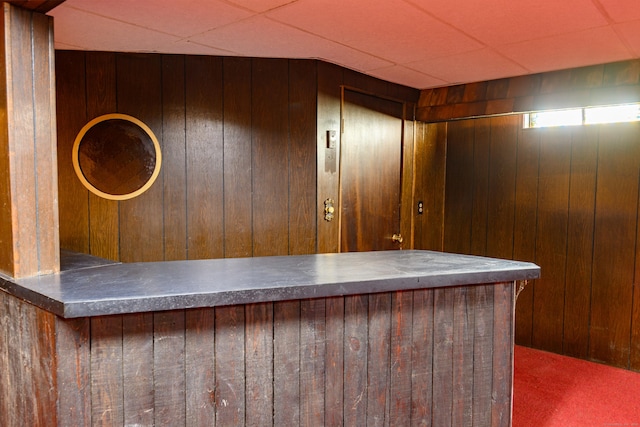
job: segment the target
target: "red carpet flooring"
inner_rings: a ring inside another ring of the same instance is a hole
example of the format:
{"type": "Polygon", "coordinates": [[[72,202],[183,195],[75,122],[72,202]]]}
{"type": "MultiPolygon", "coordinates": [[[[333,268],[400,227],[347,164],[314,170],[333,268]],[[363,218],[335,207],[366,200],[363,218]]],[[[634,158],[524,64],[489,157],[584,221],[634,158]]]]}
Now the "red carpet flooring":
{"type": "Polygon", "coordinates": [[[630,371],[522,347],[516,346],[515,350],[513,422],[513,427],[539,427],[640,426],[640,374],[630,371]]]}

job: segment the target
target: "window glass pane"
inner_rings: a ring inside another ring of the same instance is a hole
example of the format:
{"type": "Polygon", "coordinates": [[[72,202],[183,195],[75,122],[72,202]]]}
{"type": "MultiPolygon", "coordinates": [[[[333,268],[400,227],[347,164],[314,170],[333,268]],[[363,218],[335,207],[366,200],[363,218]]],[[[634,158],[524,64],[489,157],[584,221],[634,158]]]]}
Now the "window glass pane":
{"type": "Polygon", "coordinates": [[[611,123],[636,121],[640,120],[640,104],[626,104],[628,105],[623,105],[600,107],[585,108],[585,124],[611,123]]]}
{"type": "Polygon", "coordinates": [[[542,127],[564,126],[573,125],[582,125],[582,109],[571,109],[569,110],[559,110],[542,112],[530,113],[529,123],[529,127],[535,128],[542,127]]]}

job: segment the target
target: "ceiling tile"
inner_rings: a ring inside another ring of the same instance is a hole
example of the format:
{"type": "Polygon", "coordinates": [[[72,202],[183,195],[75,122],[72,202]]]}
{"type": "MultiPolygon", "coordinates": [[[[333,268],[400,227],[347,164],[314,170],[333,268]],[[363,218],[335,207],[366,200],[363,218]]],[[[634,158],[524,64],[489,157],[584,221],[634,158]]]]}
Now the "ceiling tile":
{"type": "Polygon", "coordinates": [[[260,13],[277,8],[290,3],[297,1],[298,0],[229,0],[229,2],[242,7],[249,10],[260,13]]]}
{"type": "Polygon", "coordinates": [[[371,70],[367,73],[373,76],[390,82],[397,83],[420,89],[423,88],[445,85],[447,82],[402,66],[396,66],[398,65],[374,70],[371,70]]]}
{"type": "Polygon", "coordinates": [[[407,66],[426,73],[451,84],[489,80],[512,76],[528,74],[528,70],[522,67],[501,55],[488,48],[456,55],[408,64],[407,66]]]}
{"type": "Polygon", "coordinates": [[[476,1],[462,0],[407,0],[457,28],[462,29],[468,34],[491,46],[495,46],[511,42],[517,42],[607,25],[607,20],[590,0],[539,0],[535,1],[509,0],[476,1]]]}
{"type": "Polygon", "coordinates": [[[216,48],[223,48],[240,54],[244,56],[253,56],[283,58],[321,58],[359,71],[390,66],[389,62],[384,60],[299,30],[261,16],[255,16],[253,18],[199,35],[190,39],[191,41],[216,48]],[[242,38],[236,36],[243,33],[242,38]]]}
{"type": "Polygon", "coordinates": [[[68,8],[64,13],[55,17],[55,42],[69,46],[73,46],[77,49],[131,52],[139,51],[144,52],[156,52],[158,45],[176,42],[180,38],[163,33],[153,31],[129,24],[102,17],[98,17],[76,9],[68,8]]]}
{"type": "Polygon", "coordinates": [[[614,25],[614,29],[632,50],[635,57],[640,57],[640,20],[614,25]]]}
{"type": "Polygon", "coordinates": [[[528,68],[533,72],[543,72],[610,62],[628,59],[632,59],[633,55],[628,51],[610,26],[580,32],[502,46],[498,49],[508,57],[528,68]]]}
{"type": "Polygon", "coordinates": [[[608,15],[616,22],[621,23],[640,19],[640,1],[636,0],[597,0],[603,7],[608,15]]]}
{"type": "Polygon", "coordinates": [[[396,63],[401,63],[472,50],[481,47],[478,42],[400,0],[386,0],[354,1],[332,0],[321,1],[313,0],[299,0],[299,1],[266,14],[271,18],[312,33],[396,63]]]}
{"type": "Polygon", "coordinates": [[[182,37],[186,37],[244,19],[252,15],[250,12],[218,0],[193,0],[185,1],[163,0],[144,1],[120,0],[67,0],[58,7],[52,10],[51,15],[58,19],[75,9],[90,12],[101,17],[108,17],[117,21],[130,23],[142,27],[182,37]]]}

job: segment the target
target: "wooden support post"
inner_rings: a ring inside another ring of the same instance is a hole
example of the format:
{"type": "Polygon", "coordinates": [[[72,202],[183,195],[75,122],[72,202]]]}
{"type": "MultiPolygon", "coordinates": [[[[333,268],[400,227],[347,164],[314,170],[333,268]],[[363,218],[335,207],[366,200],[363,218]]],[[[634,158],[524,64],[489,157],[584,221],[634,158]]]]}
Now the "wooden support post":
{"type": "Polygon", "coordinates": [[[0,271],[16,278],[51,273],[59,271],[59,250],[55,96],[53,24],[52,18],[40,13],[29,11],[4,3],[2,9],[0,55],[0,271]]]}

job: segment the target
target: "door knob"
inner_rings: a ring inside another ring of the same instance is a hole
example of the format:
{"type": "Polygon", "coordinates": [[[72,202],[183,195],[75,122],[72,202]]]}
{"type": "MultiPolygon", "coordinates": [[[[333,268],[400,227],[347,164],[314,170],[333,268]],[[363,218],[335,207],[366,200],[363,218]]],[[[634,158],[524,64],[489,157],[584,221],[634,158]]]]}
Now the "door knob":
{"type": "Polygon", "coordinates": [[[403,238],[401,234],[393,234],[392,239],[392,241],[398,244],[402,244],[403,242],[403,238]]]}

